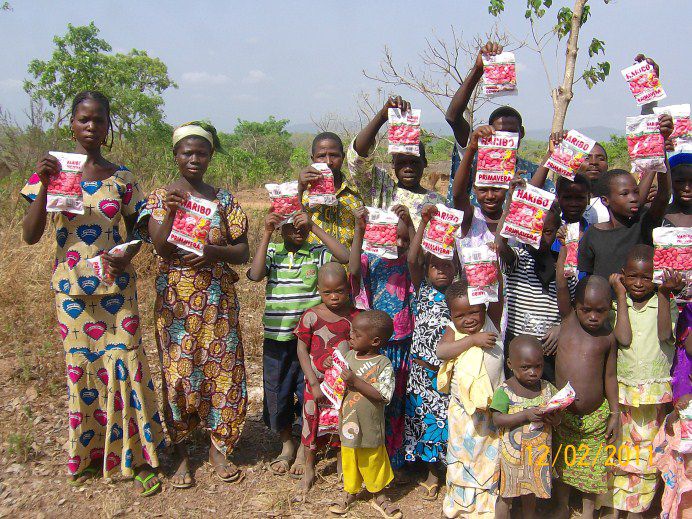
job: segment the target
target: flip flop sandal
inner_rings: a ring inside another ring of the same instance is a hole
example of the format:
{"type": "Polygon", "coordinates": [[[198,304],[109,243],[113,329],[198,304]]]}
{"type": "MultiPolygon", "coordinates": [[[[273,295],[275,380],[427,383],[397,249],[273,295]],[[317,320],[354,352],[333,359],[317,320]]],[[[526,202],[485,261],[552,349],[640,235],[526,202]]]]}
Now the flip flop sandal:
{"type": "Polygon", "coordinates": [[[239,468],[233,464],[236,469],[236,472],[227,477],[223,477],[217,472],[216,467],[213,463],[208,461],[206,463],[211,466],[212,471],[216,474],[218,478],[224,482],[230,483],[242,481],[245,477],[245,473],[239,468]]]}
{"type": "Polygon", "coordinates": [[[69,477],[67,481],[70,486],[78,487],[84,485],[88,480],[93,478],[101,473],[101,469],[93,466],[87,466],[84,470],[77,474],[76,474],[74,479],[70,478],[69,477]]]}
{"type": "Polygon", "coordinates": [[[419,485],[425,489],[422,499],[428,501],[436,501],[438,496],[439,490],[439,484],[426,484],[425,482],[421,482],[419,485]]]}
{"type": "Polygon", "coordinates": [[[152,495],[161,489],[161,482],[159,481],[147,490],[145,484],[157,475],[153,472],[143,479],[140,475],[136,475],[134,479],[139,482],[142,486],[143,491],[138,494],[143,497],[147,497],[152,495]]]}
{"type": "Polygon", "coordinates": [[[294,460],[294,456],[284,455],[279,455],[268,464],[268,468],[274,475],[279,476],[283,476],[287,474],[291,467],[291,465],[294,460]],[[282,472],[275,469],[274,465],[281,462],[286,462],[286,470],[282,472]]]}
{"type": "Polygon", "coordinates": [[[329,506],[328,510],[332,513],[338,515],[345,515],[350,509],[354,501],[348,503],[348,499],[344,497],[344,498],[339,501],[335,501],[329,506]]]}
{"type": "Polygon", "coordinates": [[[393,503],[390,499],[385,497],[378,503],[376,498],[373,498],[370,502],[372,507],[379,512],[382,517],[386,519],[400,519],[404,516],[401,511],[397,505],[393,503]]]}
{"type": "Polygon", "coordinates": [[[174,483],[171,481],[169,481],[170,486],[177,489],[183,489],[190,488],[195,485],[194,484],[194,478],[193,480],[192,475],[191,471],[186,471],[183,475],[183,479],[184,481],[185,477],[189,475],[191,480],[189,483],[174,483]]]}

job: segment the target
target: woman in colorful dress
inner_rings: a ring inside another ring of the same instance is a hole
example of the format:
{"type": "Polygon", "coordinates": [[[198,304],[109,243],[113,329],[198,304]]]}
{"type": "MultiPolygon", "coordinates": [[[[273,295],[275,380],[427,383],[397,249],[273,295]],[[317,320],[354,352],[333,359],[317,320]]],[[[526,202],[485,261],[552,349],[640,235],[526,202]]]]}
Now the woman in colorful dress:
{"type": "MultiPolygon", "coordinates": [[[[150,495],[159,490],[161,485],[152,469],[159,465],[157,451],[163,436],[154,390],[145,353],[141,345],[135,274],[131,261],[139,247],[131,247],[123,257],[110,256],[108,252],[123,241],[119,231],[119,222],[124,221],[129,239],[144,199],[134,175],[124,167],[113,164],[102,156],[101,150],[112,128],[108,98],[97,92],[87,91],[77,95],[72,103],[70,125],[77,153],[87,155],[81,178],[81,191],[84,214],[51,212],[56,228],[56,252],[50,287],[55,291],[58,325],[66,355],[69,417],[68,467],[69,483],[77,485],[101,473],[110,478],[118,472],[127,477],[135,476],[137,490],[143,495],[150,495]],[[87,260],[101,254],[115,280],[112,285],[98,278],[87,260]]],[[[45,232],[48,219],[47,204],[49,179],[60,173],[61,165],[53,155],[45,155],[20,193],[31,203],[23,220],[23,239],[30,244],[36,244],[45,232]]]]}
{"type": "Polygon", "coordinates": [[[162,361],[164,380],[163,384],[165,420],[180,463],[170,483],[177,488],[189,488],[193,482],[185,440],[198,425],[211,432],[209,460],[219,478],[226,482],[239,481],[243,474],[228,458],[240,435],[246,414],[247,396],[243,349],[238,320],[239,306],[234,284],[239,279],[231,264],[242,264],[248,260],[247,219],[239,204],[227,190],[204,183],[204,175],[215,151],[220,151],[220,144],[214,127],[199,121],[177,127],[173,134],[173,154],[179,170],[179,178],[165,188],[154,190],[142,212],[137,226],[142,235],[153,243],[158,260],[157,295],[155,306],[156,340],[162,361]],[[201,256],[181,249],[166,240],[171,232],[176,211],[191,196],[217,203],[217,211],[213,214],[208,239],[201,256]]]}

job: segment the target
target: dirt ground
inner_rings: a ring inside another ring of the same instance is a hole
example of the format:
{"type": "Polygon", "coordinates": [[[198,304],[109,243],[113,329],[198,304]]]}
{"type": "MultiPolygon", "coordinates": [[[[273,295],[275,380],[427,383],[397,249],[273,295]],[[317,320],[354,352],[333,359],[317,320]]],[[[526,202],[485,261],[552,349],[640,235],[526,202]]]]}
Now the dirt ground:
{"type": "MultiPolygon", "coordinates": [[[[292,503],[298,483],[286,476],[277,478],[268,469],[267,464],[280,451],[278,438],[267,431],[261,420],[261,315],[263,307],[263,285],[251,284],[244,276],[245,267],[238,268],[242,280],[237,285],[241,306],[241,321],[247,368],[250,406],[243,434],[231,458],[245,471],[245,480],[234,485],[221,482],[206,464],[208,438],[203,432],[194,436],[191,451],[196,484],[192,489],[176,490],[165,483],[174,470],[170,453],[162,453],[163,492],[150,498],[139,498],[128,481],[91,481],[79,489],[66,484],[64,447],[67,441],[67,406],[64,385],[64,362],[48,285],[51,240],[46,237],[33,249],[20,242],[18,221],[0,230],[0,286],[0,344],[0,517],[29,517],[42,518],[65,517],[151,517],[192,518],[214,516],[239,518],[328,517],[327,507],[340,488],[335,475],[335,461],[333,455],[319,462],[318,481],[305,504],[292,503]]],[[[148,247],[138,255],[140,309],[144,326],[144,344],[158,388],[161,384],[158,358],[153,341],[152,318],[153,300],[153,262],[148,247]]],[[[416,480],[410,485],[392,488],[390,495],[402,508],[405,517],[440,517],[442,496],[435,502],[423,502],[416,480]]],[[[255,244],[262,227],[262,211],[267,205],[263,188],[241,193],[239,198],[251,217],[250,243],[255,244]]],[[[364,497],[347,516],[352,519],[377,517],[364,497]]],[[[443,193],[446,189],[446,183],[437,188],[443,193]]],[[[413,474],[418,481],[423,475],[413,474]]]]}

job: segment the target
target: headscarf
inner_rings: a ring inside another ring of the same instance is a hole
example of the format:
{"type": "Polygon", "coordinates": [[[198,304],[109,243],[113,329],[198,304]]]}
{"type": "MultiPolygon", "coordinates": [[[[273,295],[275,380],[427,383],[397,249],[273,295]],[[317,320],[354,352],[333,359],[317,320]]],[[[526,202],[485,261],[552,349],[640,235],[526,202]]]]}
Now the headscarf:
{"type": "Polygon", "coordinates": [[[212,147],[212,150],[221,153],[225,153],[225,151],[222,147],[215,127],[209,123],[202,121],[193,121],[181,125],[174,130],[172,138],[173,148],[183,139],[190,136],[195,136],[200,137],[208,141],[212,147]]]}

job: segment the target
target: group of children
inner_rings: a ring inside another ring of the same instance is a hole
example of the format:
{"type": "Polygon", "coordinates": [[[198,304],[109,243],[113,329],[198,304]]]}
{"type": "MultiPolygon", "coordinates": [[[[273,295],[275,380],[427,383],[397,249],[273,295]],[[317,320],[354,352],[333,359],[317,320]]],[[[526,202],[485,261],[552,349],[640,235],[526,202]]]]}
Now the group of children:
{"type": "MultiPolygon", "coordinates": [[[[408,462],[424,462],[426,469],[421,498],[434,501],[445,478],[443,517],[508,517],[515,497],[520,497],[523,517],[535,517],[536,498],[549,499],[555,481],[555,516],[567,517],[571,488],[582,492],[584,517],[593,517],[597,507],[608,506],[636,517],[650,508],[663,473],[663,516],[678,517],[690,502],[689,457],[676,451],[680,438],[679,413],[690,401],[688,319],[678,321],[677,295],[686,283],[680,272],[666,271],[661,285],[653,284],[652,230],[661,225],[689,227],[692,185],[690,153],[672,156],[664,171],[645,174],[639,183],[625,170],[609,169],[605,149],[597,143],[574,180],[557,179],[555,205],[548,211],[539,247],[528,247],[500,235],[512,192],[527,183],[544,188],[548,171],[543,164],[529,177],[518,172],[508,189],[471,185],[479,139],[509,128],[523,134],[521,116],[511,107],[501,107],[490,116],[490,124],[469,132],[454,124],[455,134],[469,139],[451,188],[450,206],[464,211],[453,259],[443,259],[422,249],[424,233],[442,197],[419,184],[427,161],[422,144],[419,156],[393,154],[394,178],[372,164],[374,135],[385,122],[387,108],[409,109],[408,102],[392,97],[345,151],[336,134],[318,134],[312,149],[333,149],[337,157],[329,158],[339,192],[356,193],[365,204],[352,210],[352,243],[326,236],[320,225],[327,215],[309,208],[281,226],[282,244],[267,246],[280,217],[271,213],[249,276],[253,281],[268,276],[265,321],[265,421],[281,433],[285,448],[272,464],[276,473],[303,474],[302,495],[315,483],[316,450],[325,445],[340,446],[338,469],[345,493],[329,507],[334,514],[346,514],[363,486],[375,496],[371,504],[386,518],[402,517],[399,507],[381,492],[390,484],[409,481],[408,462]],[[497,253],[501,282],[499,302],[486,304],[470,303],[461,249],[488,243],[497,253]],[[389,209],[398,216],[396,260],[362,251],[367,216],[365,205],[389,209]],[[339,415],[339,435],[320,434],[320,406],[330,405],[320,387],[337,348],[349,366],[341,373],[347,389],[339,415]],[[565,224],[580,223],[577,276],[565,276],[565,224]],[[302,445],[296,456],[289,446],[295,391],[302,404],[302,445]],[[271,343],[277,319],[288,334],[279,355],[292,360],[278,368],[267,367],[278,352],[271,343]],[[565,410],[545,410],[546,402],[569,383],[577,397],[565,410]],[[290,292],[290,300],[282,308],[273,304],[290,292]],[[310,230],[324,245],[306,242],[310,230]],[[340,172],[345,157],[349,171],[340,172]],[[649,194],[655,176],[657,191],[649,194]]],[[[667,143],[673,128],[670,116],[659,116],[661,133],[667,143]]],[[[318,174],[310,167],[300,174],[301,194],[318,174]]],[[[563,137],[552,135],[550,151],[563,137]]]]}

